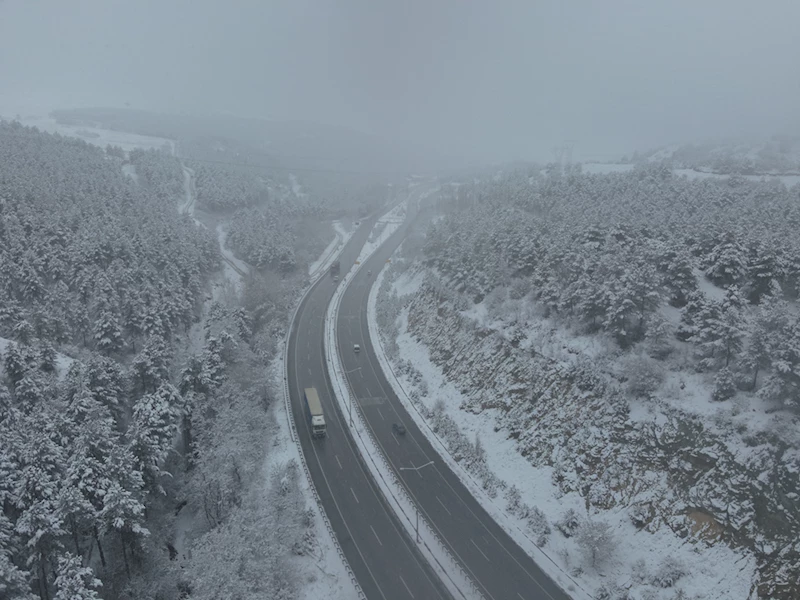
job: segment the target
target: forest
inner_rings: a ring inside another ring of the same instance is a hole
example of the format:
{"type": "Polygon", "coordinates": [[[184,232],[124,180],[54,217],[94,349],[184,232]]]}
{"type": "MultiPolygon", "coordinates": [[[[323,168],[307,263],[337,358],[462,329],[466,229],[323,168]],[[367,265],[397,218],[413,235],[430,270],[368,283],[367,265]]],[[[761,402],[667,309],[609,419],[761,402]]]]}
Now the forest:
{"type": "Polygon", "coordinates": [[[792,308],[800,295],[800,188],[788,189],[779,182],[753,182],[738,176],[723,180],[693,180],[677,176],[666,166],[652,164],[639,166],[629,174],[588,175],[569,169],[544,176],[520,171],[496,181],[452,188],[446,201],[452,210],[429,232],[426,250],[429,264],[443,273],[476,302],[501,285],[519,297],[530,293],[549,313],[569,317],[588,333],[602,331],[610,335],[623,350],[647,340],[653,354],[669,351],[664,341],[673,335],[693,345],[698,369],[717,373],[720,398],[729,397],[737,386],[800,409],[800,321],[792,308]],[[660,311],[662,302],[680,310],[680,324],[673,332],[660,311]],[[724,290],[723,298],[710,298],[697,292],[702,278],[724,290]]]}
{"type": "Polygon", "coordinates": [[[79,140],[42,133],[13,122],[0,125],[0,333],[2,356],[0,409],[0,596],[14,600],[185,596],[214,598],[219,585],[266,597],[290,596],[296,585],[284,556],[303,552],[310,521],[298,499],[293,465],[267,485],[266,504],[252,487],[263,460],[263,442],[271,427],[267,409],[273,400],[266,370],[302,277],[284,281],[266,271],[253,273],[237,303],[212,300],[208,290],[221,265],[217,236],[176,209],[184,194],[184,173],[179,160],[164,152],[97,148],[79,140]],[[170,560],[187,547],[177,522],[190,512],[199,516],[193,554],[178,567],[170,560]],[[212,575],[218,549],[241,554],[241,571],[212,575]],[[249,539],[236,529],[278,518],[286,525],[249,539]],[[253,551],[267,544],[269,553],[253,551]]]}
{"type": "MultiPolygon", "coordinates": [[[[427,348],[431,360],[461,393],[461,403],[445,414],[445,407],[405,359],[398,359],[398,369],[416,389],[410,396],[415,403],[429,397],[422,409],[454,454],[472,457],[476,451],[452,421],[479,415],[516,446],[538,476],[551,475],[554,497],[577,494],[588,518],[612,520],[621,532],[630,527],[662,536],[655,544],[664,551],[664,532],[675,539],[674,552],[686,552],[685,539],[699,558],[725,544],[736,556],[718,566],[738,574],[759,598],[795,598],[797,593],[800,520],[797,422],[800,417],[800,318],[797,311],[800,276],[800,187],[740,177],[697,179],[675,174],[668,165],[650,162],[625,173],[584,174],[579,167],[514,170],[469,183],[451,182],[443,186],[440,214],[427,231],[417,258],[406,266],[417,284],[381,290],[378,314],[390,356],[398,356],[393,339],[406,333],[427,348]],[[750,572],[737,561],[753,561],[750,572]]],[[[619,542],[613,560],[618,589],[610,576],[600,590],[609,598],[625,598],[625,582],[640,581],[655,598],[666,598],[644,573],[660,566],[642,564],[622,549],[650,538],[638,536],[619,542]]],[[[503,487],[493,472],[464,459],[490,495],[503,487]]],[[[547,505],[541,497],[528,501],[526,526],[535,537],[542,532],[540,520],[530,518],[547,505]]],[[[706,570],[684,569],[682,577],[703,577],[706,570]]],[[[549,524],[557,530],[561,514],[548,514],[549,524]]],[[[558,537],[555,548],[571,542],[558,537]]],[[[387,276],[399,277],[397,265],[387,276]]]]}

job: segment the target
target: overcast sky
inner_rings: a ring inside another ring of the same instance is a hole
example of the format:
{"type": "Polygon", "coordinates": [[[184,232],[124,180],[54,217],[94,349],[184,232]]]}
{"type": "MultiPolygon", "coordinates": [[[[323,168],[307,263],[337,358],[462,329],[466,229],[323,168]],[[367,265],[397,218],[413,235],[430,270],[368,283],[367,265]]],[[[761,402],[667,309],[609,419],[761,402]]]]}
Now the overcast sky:
{"type": "Polygon", "coordinates": [[[49,107],[118,106],[198,113],[224,112],[282,120],[299,119],[349,126],[391,138],[420,142],[437,149],[479,159],[551,158],[551,146],[574,139],[577,158],[725,135],[800,133],[800,0],[361,0],[0,0],[0,106],[49,107]]]}

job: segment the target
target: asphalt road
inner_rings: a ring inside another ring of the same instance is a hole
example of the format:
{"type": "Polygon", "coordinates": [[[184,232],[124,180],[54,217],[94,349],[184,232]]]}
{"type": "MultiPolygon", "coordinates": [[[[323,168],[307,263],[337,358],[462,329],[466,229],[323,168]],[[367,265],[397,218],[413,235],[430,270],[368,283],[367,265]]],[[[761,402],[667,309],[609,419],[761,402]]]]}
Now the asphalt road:
{"type": "Polygon", "coordinates": [[[343,295],[336,324],[339,350],[350,384],[369,426],[395,472],[428,521],[478,586],[485,598],[495,600],[561,600],[569,598],[483,509],[431,445],[397,398],[382,371],[369,336],[367,309],[369,290],[377,274],[398,244],[386,243],[362,266],[343,295]],[[404,435],[394,434],[392,423],[404,423],[407,431],[404,435]],[[361,347],[360,353],[354,353],[353,346],[357,342],[361,347]],[[416,470],[408,469],[428,465],[416,470]]]}
{"type": "MultiPolygon", "coordinates": [[[[287,373],[292,410],[297,427],[300,443],[313,480],[335,533],[350,565],[364,592],[370,600],[426,600],[447,599],[451,597],[416,546],[415,541],[409,537],[374,483],[352,440],[344,418],[332,396],[332,389],[325,364],[323,345],[324,319],[328,305],[337,284],[330,275],[326,275],[316,284],[299,309],[289,339],[287,373]],[[303,409],[303,390],[307,387],[315,387],[318,391],[327,423],[327,438],[313,439],[303,409]]],[[[340,254],[343,276],[355,261],[372,228],[374,218],[362,224],[340,254]]]]}

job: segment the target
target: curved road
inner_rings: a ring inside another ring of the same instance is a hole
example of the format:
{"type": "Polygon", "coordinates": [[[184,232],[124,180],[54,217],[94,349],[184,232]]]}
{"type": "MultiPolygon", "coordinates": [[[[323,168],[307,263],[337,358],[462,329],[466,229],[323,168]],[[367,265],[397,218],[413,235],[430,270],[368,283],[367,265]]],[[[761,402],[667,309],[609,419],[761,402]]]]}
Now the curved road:
{"type": "MultiPolygon", "coordinates": [[[[343,416],[333,398],[323,350],[324,317],[336,285],[331,276],[325,275],[318,281],[299,308],[289,338],[287,373],[291,404],[300,442],[313,480],[335,533],[353,571],[369,600],[426,600],[449,599],[450,596],[395,516],[371,478],[352,440],[343,416]],[[303,411],[302,389],[306,387],[317,387],[326,417],[328,434],[326,438],[313,439],[303,411]]],[[[376,218],[366,220],[354,234],[340,255],[343,275],[355,261],[369,235],[376,218]]],[[[404,226],[386,243],[396,245],[402,238],[404,226]]]]}
{"type": "Polygon", "coordinates": [[[536,564],[486,512],[422,434],[397,397],[384,375],[369,337],[367,307],[369,291],[375,277],[367,277],[368,268],[376,275],[396,248],[397,243],[387,243],[368,259],[349,284],[343,295],[336,323],[339,351],[351,387],[369,427],[396,474],[427,520],[472,578],[487,600],[565,600],[569,598],[536,564]],[[395,422],[402,422],[408,431],[400,437],[393,433],[391,425],[395,422]],[[356,355],[353,350],[353,343],[361,344],[362,351],[356,355]],[[420,470],[402,470],[424,465],[420,470]]]}

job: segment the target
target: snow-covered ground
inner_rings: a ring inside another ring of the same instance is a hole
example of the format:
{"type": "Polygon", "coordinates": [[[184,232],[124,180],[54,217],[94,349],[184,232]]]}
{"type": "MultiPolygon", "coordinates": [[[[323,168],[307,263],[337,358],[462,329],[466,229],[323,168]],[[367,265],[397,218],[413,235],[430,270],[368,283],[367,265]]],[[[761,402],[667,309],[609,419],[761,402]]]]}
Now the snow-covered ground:
{"type": "Polygon", "coordinates": [[[401,202],[385,215],[376,221],[374,228],[367,242],[362,249],[356,262],[362,263],[402,225],[405,219],[407,200],[401,202]]]}
{"type": "Polygon", "coordinates": [[[291,184],[291,188],[294,195],[298,198],[304,198],[308,196],[302,191],[302,187],[299,182],[295,174],[290,174],[289,176],[291,184]]]}
{"type": "MultiPolygon", "coordinates": [[[[753,181],[757,181],[768,180],[766,181],[778,180],[785,184],[789,189],[800,182],[800,175],[790,175],[766,174],[764,175],[745,175],[744,178],[753,181]]],[[[720,178],[724,179],[729,177],[729,175],[699,171],[692,169],[675,169],[675,174],[681,176],[685,176],[690,179],[720,178]]]]}
{"type": "MultiPolygon", "coordinates": [[[[96,127],[75,126],[59,124],[51,117],[44,115],[29,115],[21,114],[19,120],[23,125],[37,128],[50,133],[58,133],[64,136],[80,138],[88,143],[105,148],[107,145],[118,146],[127,152],[133,149],[152,149],[168,148],[171,153],[175,154],[175,144],[174,140],[160,137],[148,136],[119,131],[115,131],[96,127]]],[[[0,114],[5,119],[16,119],[15,113],[7,110],[0,114]]]]}
{"type": "Polygon", "coordinates": [[[313,280],[321,273],[327,270],[336,257],[340,249],[344,247],[349,240],[353,233],[353,230],[348,231],[340,221],[335,221],[332,223],[335,233],[335,237],[322,253],[318,259],[309,265],[309,277],[313,280]]]}
{"type": "Polygon", "coordinates": [[[132,178],[134,182],[139,183],[139,178],[134,165],[132,164],[125,164],[121,167],[124,174],[132,178]]]}
{"type": "MultiPolygon", "coordinates": [[[[58,379],[63,379],[74,361],[74,359],[60,353],[56,353],[56,371],[58,379]]],[[[6,338],[0,337],[0,355],[4,356],[9,344],[17,343],[6,338]]]]}
{"type": "MultiPolygon", "coordinates": [[[[611,558],[599,569],[589,568],[581,558],[581,551],[574,538],[567,538],[554,531],[544,549],[538,549],[529,537],[521,520],[507,512],[503,498],[491,499],[461,466],[456,463],[455,470],[485,508],[544,569],[576,598],[585,590],[597,590],[600,586],[614,583],[655,599],[673,598],[679,589],[691,597],[722,600],[748,598],[755,565],[752,556],[735,552],[723,544],[706,547],[680,538],[664,527],[652,534],[635,529],[625,508],[599,511],[591,516],[610,524],[616,541],[611,558]],[[666,557],[674,557],[687,573],[670,590],[642,584],[663,566],[666,557]],[[571,577],[577,582],[571,586],[567,583],[571,577]]],[[[577,493],[562,494],[554,484],[550,467],[536,467],[520,454],[515,440],[509,439],[504,431],[495,429],[494,409],[485,410],[479,416],[459,409],[465,398],[430,359],[427,347],[417,341],[407,332],[407,307],[400,315],[399,355],[401,359],[408,360],[421,372],[429,390],[428,396],[420,394],[420,403],[433,410],[435,401],[443,400],[445,411],[471,440],[479,436],[486,451],[487,467],[507,483],[517,486],[524,502],[540,509],[551,523],[560,519],[566,509],[573,508],[579,515],[586,512],[586,501],[577,493]]],[[[436,447],[447,453],[444,442],[438,439],[407,395],[414,385],[400,372],[396,377],[387,357],[381,351],[381,343],[375,343],[389,380],[414,419],[436,447]]],[[[410,276],[403,274],[392,286],[399,296],[413,294],[423,281],[419,274],[410,276]]],[[[370,333],[374,341],[379,342],[375,306],[377,293],[385,273],[384,268],[373,287],[369,305],[370,333]]]]}
{"type": "MultiPolygon", "coordinates": [[[[584,163],[582,166],[582,172],[592,174],[603,174],[627,172],[634,168],[634,164],[600,163],[584,163]]],[[[785,184],[789,189],[800,182],[800,175],[790,175],[766,174],[764,175],[744,175],[745,178],[752,181],[770,180],[778,180],[785,184]]],[[[730,175],[700,171],[692,169],[675,169],[674,173],[679,176],[685,176],[690,179],[703,179],[707,178],[726,179],[730,175]]]]}
{"type": "Polygon", "coordinates": [[[592,174],[604,174],[626,172],[632,169],[635,165],[631,164],[601,163],[582,163],[582,172],[592,174]]]}

